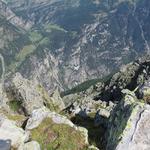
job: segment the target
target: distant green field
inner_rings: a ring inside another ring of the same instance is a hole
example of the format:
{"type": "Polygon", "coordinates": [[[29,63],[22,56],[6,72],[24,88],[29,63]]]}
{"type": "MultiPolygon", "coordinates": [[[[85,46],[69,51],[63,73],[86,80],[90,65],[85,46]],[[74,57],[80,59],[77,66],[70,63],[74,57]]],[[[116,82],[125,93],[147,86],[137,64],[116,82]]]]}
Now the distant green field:
{"type": "Polygon", "coordinates": [[[46,24],[44,28],[46,32],[50,32],[54,30],[65,32],[68,32],[59,26],[55,24],[47,24],[47,26],[46,24]]]}
{"type": "MultiPolygon", "coordinates": [[[[51,51],[54,53],[55,53],[55,49],[57,49],[61,47],[65,44],[65,40],[69,37],[71,37],[71,36],[67,31],[60,27],[56,25],[52,24],[47,24],[47,25],[40,27],[42,28],[33,27],[32,29],[27,32],[24,33],[15,30],[17,30],[14,26],[11,26],[11,30],[12,28],[14,32],[16,31],[16,38],[15,38],[11,41],[7,43],[7,48],[4,50],[6,55],[7,52],[6,51],[10,50],[14,52],[11,54],[11,58],[9,55],[9,59],[6,59],[7,69],[8,71],[13,72],[14,72],[21,67],[21,65],[28,61],[28,58],[30,58],[30,56],[35,54],[41,58],[43,54],[43,50],[47,49],[45,50],[51,51]]],[[[8,21],[5,18],[3,19],[4,18],[0,19],[0,25],[1,23],[1,22],[6,25],[7,25],[8,21]]],[[[7,54],[6,57],[8,57],[7,54]]]]}

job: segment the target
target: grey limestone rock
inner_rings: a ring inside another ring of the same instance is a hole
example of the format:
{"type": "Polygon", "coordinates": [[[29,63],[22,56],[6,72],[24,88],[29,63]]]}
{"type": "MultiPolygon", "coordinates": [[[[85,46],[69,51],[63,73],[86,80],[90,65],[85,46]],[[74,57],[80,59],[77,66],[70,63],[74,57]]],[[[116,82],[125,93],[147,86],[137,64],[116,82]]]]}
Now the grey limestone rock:
{"type": "Polygon", "coordinates": [[[108,134],[106,135],[107,141],[107,150],[148,150],[150,147],[150,141],[149,137],[150,137],[149,125],[150,121],[149,120],[150,110],[150,106],[142,102],[139,102],[135,97],[135,96],[132,91],[126,90],[126,94],[120,103],[116,106],[112,112],[110,119],[110,123],[108,127],[108,134]]]}

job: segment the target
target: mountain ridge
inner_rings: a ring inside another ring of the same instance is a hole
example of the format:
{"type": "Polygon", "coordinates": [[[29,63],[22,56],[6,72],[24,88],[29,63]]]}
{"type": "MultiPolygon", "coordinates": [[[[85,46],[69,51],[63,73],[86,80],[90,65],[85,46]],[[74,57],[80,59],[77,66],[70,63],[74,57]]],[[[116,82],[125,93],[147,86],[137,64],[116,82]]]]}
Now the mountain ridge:
{"type": "MultiPolygon", "coordinates": [[[[7,4],[14,13],[26,21],[30,21],[33,23],[31,29],[24,33],[21,33],[22,43],[18,42],[19,38],[13,37],[11,42],[6,42],[3,52],[5,62],[7,70],[11,72],[12,70],[21,72],[26,78],[36,78],[48,89],[50,93],[58,86],[61,91],[72,88],[78,84],[91,79],[102,78],[110,74],[116,67],[116,71],[124,64],[128,63],[149,52],[149,34],[148,30],[149,22],[148,20],[149,16],[149,0],[139,1],[123,1],[105,2],[86,0],[81,2],[80,0],[76,1],[50,1],[52,2],[45,1],[42,3],[38,1],[31,2],[33,8],[26,12],[26,5],[24,0],[21,1],[13,4],[8,2],[7,4]],[[7,55],[11,55],[9,62],[8,64],[7,55]],[[7,51],[14,51],[14,54],[9,53],[7,54],[7,51]],[[44,13],[39,14],[39,10],[44,13]],[[59,3],[62,7],[58,7],[59,3]],[[43,14],[47,14],[47,17],[43,14]],[[9,64],[15,64],[13,65],[7,65],[9,64]],[[24,67],[28,65],[28,68],[24,67]]],[[[15,30],[10,26],[11,32],[15,30]]]]}

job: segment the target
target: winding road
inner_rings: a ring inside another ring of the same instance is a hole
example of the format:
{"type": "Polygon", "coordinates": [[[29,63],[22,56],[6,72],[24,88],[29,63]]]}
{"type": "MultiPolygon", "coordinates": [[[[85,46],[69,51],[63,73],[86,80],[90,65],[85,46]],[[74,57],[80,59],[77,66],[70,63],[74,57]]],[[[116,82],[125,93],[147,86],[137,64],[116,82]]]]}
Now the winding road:
{"type": "Polygon", "coordinates": [[[2,86],[4,84],[5,74],[5,69],[4,56],[3,58],[2,54],[0,54],[0,57],[2,68],[1,80],[2,86]]]}

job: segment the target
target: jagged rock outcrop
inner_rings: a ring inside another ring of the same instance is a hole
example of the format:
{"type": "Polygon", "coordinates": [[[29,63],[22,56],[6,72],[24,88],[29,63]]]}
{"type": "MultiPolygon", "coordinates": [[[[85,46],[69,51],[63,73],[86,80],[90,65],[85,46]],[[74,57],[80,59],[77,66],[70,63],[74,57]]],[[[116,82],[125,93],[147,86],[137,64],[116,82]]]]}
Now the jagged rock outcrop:
{"type": "Polygon", "coordinates": [[[149,135],[150,137],[149,124],[150,106],[143,102],[138,101],[136,97],[135,93],[128,90],[122,90],[125,95],[121,102],[116,106],[112,113],[108,127],[108,134],[106,134],[107,142],[107,150],[136,150],[134,149],[139,150],[149,149],[150,148],[149,135]]]}
{"type": "Polygon", "coordinates": [[[103,120],[102,117],[107,118],[109,118],[111,110],[113,109],[115,104],[110,101],[108,106],[105,101],[97,100],[99,101],[95,101],[94,99],[94,96],[98,93],[93,90],[93,92],[89,92],[89,90],[93,87],[89,87],[91,88],[87,89],[88,92],[82,92],[74,94],[71,94],[63,97],[63,100],[66,106],[67,107],[63,110],[66,112],[74,116],[77,115],[78,115],[84,118],[90,117],[91,114],[95,114],[95,122],[97,122],[96,125],[99,121],[100,122],[103,120]]]}
{"type": "MultiPolygon", "coordinates": [[[[150,106],[144,102],[149,102],[149,64],[149,57],[145,57],[133,63],[131,63],[126,66],[118,73],[113,76],[110,80],[105,83],[96,84],[85,91],[67,96],[61,98],[58,89],[50,96],[48,94],[42,86],[36,81],[29,80],[24,78],[18,73],[15,76],[11,81],[6,82],[4,88],[6,92],[1,91],[6,97],[7,104],[10,104],[14,97],[18,101],[22,101],[21,105],[27,110],[29,117],[15,116],[18,113],[14,111],[16,114],[12,115],[11,111],[3,114],[8,117],[8,122],[13,119],[16,127],[26,133],[30,133],[31,139],[26,143],[22,142],[21,147],[22,149],[28,147],[46,148],[53,149],[60,145],[57,143],[68,143],[65,145],[60,144],[61,149],[68,149],[68,148],[76,149],[90,148],[88,138],[91,133],[91,127],[97,131],[98,130],[97,140],[98,139],[102,140],[105,131],[103,131],[103,135],[99,134],[98,128],[104,127],[101,130],[107,130],[106,138],[107,144],[106,149],[127,150],[130,148],[139,150],[143,147],[149,148],[148,130],[147,127],[149,123],[148,117],[150,113],[150,106]],[[116,97],[119,101],[114,103],[109,100],[109,104],[102,100],[94,101],[95,96],[98,93],[106,89],[105,94],[109,94],[109,89],[115,93],[114,88],[110,88],[115,85],[119,87],[118,93],[121,95],[122,100],[116,97]],[[64,111],[60,113],[70,112],[65,115],[70,115],[72,122],[66,117],[57,113],[61,111],[62,108],[64,111]],[[75,125],[74,123],[79,125],[82,117],[82,121],[88,121],[80,123],[87,128],[87,129],[75,125]],[[35,103],[28,108],[28,100],[35,103]],[[89,122],[90,127],[84,125],[89,122]],[[129,89],[125,89],[125,87],[133,87],[129,89]],[[78,121],[78,114],[81,118],[78,121]],[[37,102],[39,98],[41,103],[37,102]],[[38,107],[34,107],[37,103],[38,107]],[[90,134],[86,130],[89,129],[90,134]],[[25,130],[21,129],[22,126],[25,130]],[[27,120],[24,122],[21,120],[27,120]],[[38,143],[32,142],[37,141],[38,143]],[[75,146],[72,148],[71,145],[75,146]],[[122,91],[123,95],[120,93],[122,91]],[[141,96],[139,100],[139,96],[141,96]]],[[[5,140],[3,136],[1,140],[5,140]]],[[[5,146],[11,146],[9,144],[5,146]]]]}
{"type": "Polygon", "coordinates": [[[122,97],[121,90],[124,89],[134,90],[137,87],[141,88],[141,87],[146,81],[149,78],[150,74],[150,67],[149,69],[150,61],[150,56],[148,55],[144,56],[146,57],[141,57],[141,58],[133,62],[128,64],[121,67],[120,71],[113,75],[111,79],[108,80],[105,84],[104,88],[101,88],[100,93],[99,95],[95,96],[95,98],[93,99],[97,100],[99,99],[105,101],[119,101],[122,97]]]}
{"type": "Polygon", "coordinates": [[[9,97],[9,104],[17,103],[20,108],[24,114],[31,114],[33,110],[40,108],[42,108],[44,105],[52,111],[54,111],[58,112],[64,109],[65,107],[65,106],[62,100],[58,91],[59,90],[55,90],[53,94],[50,97],[48,94],[46,90],[35,80],[30,80],[23,78],[21,74],[17,72],[10,82],[6,83],[6,86],[7,94],[9,97]]]}
{"type": "Polygon", "coordinates": [[[25,79],[20,75],[22,74],[17,73],[13,79],[12,81],[13,85],[11,89],[12,90],[14,90],[14,95],[15,93],[14,97],[19,101],[20,101],[21,105],[25,110],[27,114],[31,114],[31,112],[35,109],[40,108],[45,105],[42,103],[44,103],[44,102],[42,97],[36,88],[38,87],[38,83],[29,81],[30,80],[25,79]]]}
{"type": "MultiPolygon", "coordinates": [[[[150,106],[148,105],[150,97],[150,68],[149,69],[150,62],[149,55],[134,62],[122,67],[121,70],[104,83],[104,86],[100,86],[97,91],[91,90],[93,88],[91,87],[87,90],[80,93],[70,95],[63,97],[65,103],[68,104],[72,101],[72,107],[67,108],[72,112],[77,109],[79,114],[81,108],[84,107],[86,111],[86,108],[88,108],[88,105],[96,103],[97,101],[93,103],[92,102],[95,98],[101,106],[99,112],[97,112],[94,118],[95,125],[104,125],[107,127],[106,132],[107,130],[106,138],[108,143],[106,149],[111,150],[124,150],[145,149],[149,149],[149,133],[148,129],[149,119],[148,120],[150,106]],[[106,118],[104,122],[102,117],[109,118],[109,123],[106,118]],[[99,90],[100,95],[96,96],[99,90]],[[114,106],[113,102],[111,105],[111,99],[115,104],[114,106]],[[105,100],[108,102],[106,104],[105,100]]],[[[86,113],[86,117],[88,117],[88,110],[86,113]]]]}
{"type": "Polygon", "coordinates": [[[58,87],[51,95],[50,97],[50,101],[56,106],[54,107],[59,107],[57,109],[61,111],[61,110],[65,109],[66,106],[65,105],[63,100],[60,95],[60,92],[58,91],[58,87]]]}

